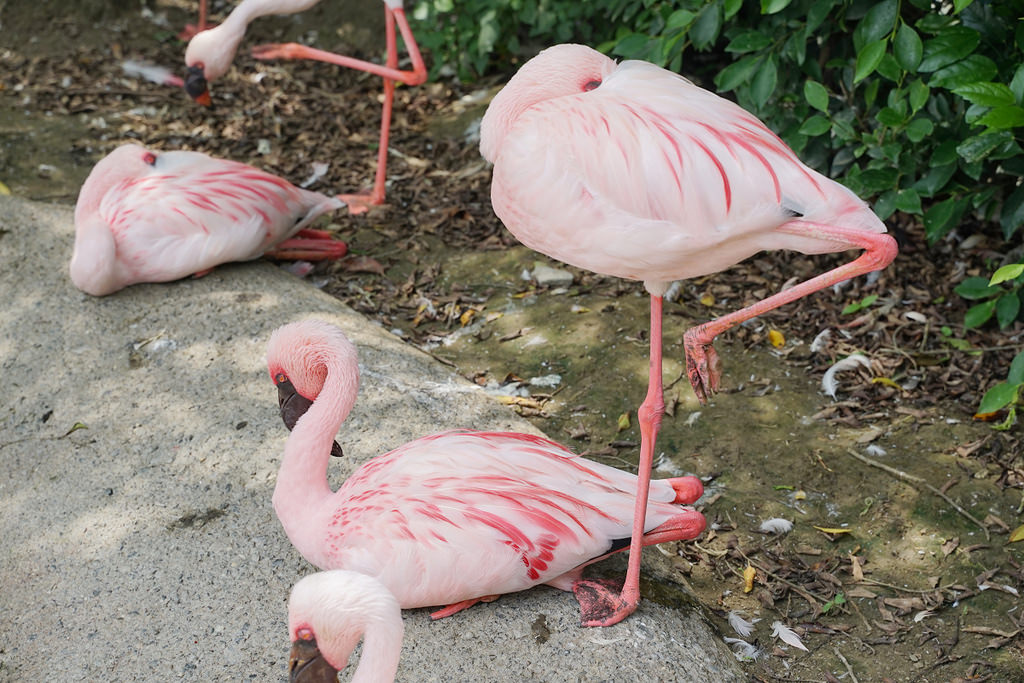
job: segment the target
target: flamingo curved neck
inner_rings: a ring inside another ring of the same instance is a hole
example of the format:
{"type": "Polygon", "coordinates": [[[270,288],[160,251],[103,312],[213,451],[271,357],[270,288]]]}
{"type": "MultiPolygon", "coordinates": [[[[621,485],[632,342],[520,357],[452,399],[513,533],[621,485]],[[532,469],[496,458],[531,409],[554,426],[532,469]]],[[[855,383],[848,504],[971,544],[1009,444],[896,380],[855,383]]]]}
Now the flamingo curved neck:
{"type": "Polygon", "coordinates": [[[359,663],[351,679],[351,683],[390,683],[395,680],[400,658],[403,630],[400,615],[396,624],[389,620],[371,625],[364,631],[362,652],[359,663]]]}
{"type": "Polygon", "coordinates": [[[324,386],[310,408],[297,422],[287,441],[273,497],[275,511],[293,545],[312,564],[324,568],[317,558],[322,545],[321,528],[317,521],[317,515],[330,501],[333,494],[327,480],[327,469],[335,435],[353,406],[357,391],[357,382],[337,364],[329,361],[324,386]]]}

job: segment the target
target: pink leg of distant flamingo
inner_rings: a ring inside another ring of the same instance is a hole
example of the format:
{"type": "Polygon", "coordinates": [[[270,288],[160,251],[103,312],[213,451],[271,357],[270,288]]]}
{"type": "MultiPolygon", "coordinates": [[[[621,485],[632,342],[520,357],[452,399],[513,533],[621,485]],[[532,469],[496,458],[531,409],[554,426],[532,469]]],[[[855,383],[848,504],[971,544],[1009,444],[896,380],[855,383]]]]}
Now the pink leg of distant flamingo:
{"type": "Polygon", "coordinates": [[[379,75],[384,79],[384,98],[377,168],[373,188],[368,192],[350,195],[339,195],[349,206],[350,214],[366,213],[370,205],[378,205],[384,202],[389,133],[395,85],[395,80],[407,85],[420,85],[426,80],[427,72],[417,44],[409,27],[403,8],[392,9],[385,6],[385,21],[387,56],[385,66],[292,43],[263,45],[253,48],[252,56],[260,60],[280,59],[309,59],[326,62],[379,75]],[[412,64],[412,71],[398,70],[396,22],[407,47],[412,64]]]}
{"type": "Polygon", "coordinates": [[[582,626],[609,626],[619,622],[636,610],[640,596],[639,586],[640,566],[643,546],[649,544],[644,542],[644,530],[653,462],[653,454],[664,408],[662,378],[662,319],[663,297],[651,295],[649,383],[647,394],[638,411],[638,420],[641,432],[641,447],[637,474],[638,479],[634,510],[633,529],[629,551],[629,559],[624,585],[615,580],[608,581],[595,579],[577,581],[573,588],[581,607],[582,626]]]}
{"type": "Polygon", "coordinates": [[[794,220],[778,228],[780,232],[808,235],[808,234],[865,249],[864,253],[855,260],[767,298],[748,307],[688,330],[684,336],[684,346],[687,362],[687,373],[698,399],[703,403],[718,390],[720,379],[718,358],[712,344],[716,336],[738,324],[807,295],[856,276],[884,268],[896,257],[897,244],[890,235],[794,220]]]}
{"type": "Polygon", "coordinates": [[[185,41],[189,40],[198,33],[212,27],[212,25],[207,25],[207,4],[206,0],[199,0],[199,4],[197,24],[186,24],[184,28],[178,35],[179,39],[185,41]]]}

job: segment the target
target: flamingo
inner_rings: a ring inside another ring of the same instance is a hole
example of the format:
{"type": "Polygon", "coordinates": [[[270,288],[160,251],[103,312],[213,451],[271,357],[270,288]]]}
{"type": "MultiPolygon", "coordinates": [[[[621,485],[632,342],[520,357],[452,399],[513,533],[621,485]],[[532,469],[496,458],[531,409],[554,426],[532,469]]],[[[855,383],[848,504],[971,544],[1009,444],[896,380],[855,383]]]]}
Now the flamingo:
{"type": "MultiPolygon", "coordinates": [[[[294,392],[312,402],[306,413],[297,419],[288,438],[273,497],[274,508],[290,541],[305,559],[320,569],[345,569],[374,577],[389,590],[402,608],[448,605],[430,615],[437,620],[481,602],[542,583],[574,592],[583,606],[591,598],[588,585],[577,588],[584,567],[624,548],[630,537],[636,476],[576,455],[546,438],[525,434],[453,430],[423,437],[365,463],[334,492],[326,477],[334,436],[354,405],[360,381],[355,348],[340,329],[322,321],[311,320],[288,324],[274,332],[268,344],[267,365],[282,404],[294,392]]],[[[694,476],[652,481],[642,545],[695,538],[706,526],[702,514],[684,504],[695,501],[704,489],[694,476]]]]}
{"type": "MultiPolygon", "coordinates": [[[[411,86],[423,84],[427,77],[426,67],[405,15],[402,0],[384,0],[385,9],[386,65],[381,65],[292,43],[263,45],[253,48],[252,55],[258,59],[313,59],[382,76],[384,83],[384,97],[377,167],[373,188],[368,192],[342,196],[353,214],[363,213],[372,205],[383,204],[385,197],[386,165],[395,80],[411,86]],[[399,70],[395,27],[397,23],[412,62],[412,70],[399,70]]],[[[185,81],[186,92],[199,103],[211,106],[208,82],[223,76],[228,70],[249,23],[258,17],[270,14],[291,14],[304,11],[321,0],[243,0],[220,25],[194,35],[186,50],[185,59],[187,70],[185,81]]]]}
{"type": "Polygon", "coordinates": [[[712,345],[714,337],[739,323],[835,283],[887,266],[896,255],[896,244],[868,206],[846,188],[802,164],[791,149],[753,115],[676,74],[642,61],[616,62],[587,46],[566,44],[551,47],[524,64],[490,104],[481,124],[481,154],[494,165],[491,195],[494,211],[510,232],[525,245],[567,263],[604,274],[643,281],[651,297],[649,387],[639,411],[641,446],[635,524],[624,593],[605,595],[605,609],[588,621],[588,625],[608,625],[621,620],[636,608],[646,492],[660,420],[663,413],[661,337],[662,297],[671,281],[720,271],[762,250],[784,248],[810,254],[865,249],[860,258],[745,308],[689,330],[684,337],[688,377],[702,404],[720,387],[719,361],[712,345]]]}
{"type": "Polygon", "coordinates": [[[189,151],[157,152],[135,144],[121,145],[94,166],[80,191],[75,212],[75,244],[70,266],[71,279],[78,288],[93,296],[105,296],[133,283],[171,281],[193,274],[202,275],[223,262],[252,260],[264,254],[272,257],[309,260],[339,258],[347,252],[345,243],[333,240],[327,232],[305,228],[320,215],[344,206],[342,200],[295,187],[283,179],[250,166],[189,151]]]}
{"type": "Polygon", "coordinates": [[[404,628],[399,604],[390,591],[378,580],[368,575],[346,570],[331,570],[308,575],[293,586],[288,605],[289,632],[292,645],[289,661],[290,683],[335,683],[339,671],[345,668],[349,656],[359,641],[364,640],[363,652],[358,666],[351,680],[355,682],[380,683],[394,680],[398,667],[404,628]]]}

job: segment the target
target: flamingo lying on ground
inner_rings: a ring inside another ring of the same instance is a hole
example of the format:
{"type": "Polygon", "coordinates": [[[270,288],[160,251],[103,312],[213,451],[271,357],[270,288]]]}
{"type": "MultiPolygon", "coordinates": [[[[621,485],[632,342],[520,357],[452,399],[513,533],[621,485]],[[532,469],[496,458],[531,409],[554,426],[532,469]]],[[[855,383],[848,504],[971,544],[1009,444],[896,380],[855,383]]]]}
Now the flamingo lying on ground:
{"type": "Polygon", "coordinates": [[[340,199],[297,188],[281,178],[249,166],[188,151],[156,152],[135,144],[125,144],[113,151],[93,168],[80,191],[75,212],[75,244],[70,266],[71,279],[79,289],[96,296],[107,295],[133,283],[170,281],[194,274],[201,275],[223,262],[251,260],[265,254],[274,258],[317,260],[339,258],[345,254],[348,247],[325,232],[305,228],[320,215],[345,206],[340,199]]]}
{"type": "Polygon", "coordinates": [[[791,150],[759,120],[736,105],[698,87],[678,75],[642,61],[616,62],[584,45],[561,45],[545,50],[524,65],[490,104],[481,126],[481,153],[493,165],[492,208],[508,229],[525,245],[567,263],[601,273],[643,281],[651,296],[650,373],[648,393],[638,412],[642,436],[636,518],[626,583],[622,595],[606,595],[607,608],[588,622],[591,626],[616,623],[634,610],[639,598],[638,579],[646,491],[663,405],[661,377],[661,298],[671,281],[718,272],[764,249],[791,249],[810,254],[864,248],[860,258],[744,309],[689,330],[684,338],[689,379],[701,403],[718,389],[720,376],[713,338],[740,322],[843,280],[884,267],[894,259],[897,247],[882,223],[851,191],[802,164],[791,150]]]}
{"type": "MultiPolygon", "coordinates": [[[[384,95],[377,169],[373,188],[370,192],[354,195],[342,195],[352,213],[364,213],[370,205],[382,204],[384,199],[389,136],[395,81],[410,85],[420,85],[426,80],[427,71],[405,15],[402,0],[384,0],[387,57],[385,66],[292,43],[256,46],[251,54],[258,59],[309,59],[326,62],[371,73],[384,78],[384,95]],[[397,21],[412,64],[412,71],[399,70],[395,26],[397,21]]],[[[188,45],[185,56],[188,71],[185,81],[186,92],[198,102],[207,106],[211,103],[208,82],[223,76],[228,70],[249,23],[258,17],[270,14],[291,14],[304,11],[321,0],[243,0],[220,25],[195,35],[188,45]]]]}
{"type": "MultiPolygon", "coordinates": [[[[297,421],[288,439],[273,498],[274,509],[293,545],[306,560],[320,569],[347,569],[375,577],[391,592],[403,608],[448,605],[432,615],[433,619],[451,615],[476,603],[543,583],[574,592],[585,602],[589,588],[576,589],[584,567],[626,547],[632,526],[634,475],[579,457],[552,441],[528,434],[452,431],[420,438],[363,464],[335,493],[329,487],[326,472],[335,434],[355,403],[359,380],[356,349],[338,328],[316,320],[282,326],[270,338],[266,363],[282,400],[296,392],[313,403],[297,421]]],[[[680,504],[693,502],[702,494],[702,485],[694,476],[652,481],[646,526],[639,542],[644,545],[696,537],[706,525],[702,514],[680,504]]]]}

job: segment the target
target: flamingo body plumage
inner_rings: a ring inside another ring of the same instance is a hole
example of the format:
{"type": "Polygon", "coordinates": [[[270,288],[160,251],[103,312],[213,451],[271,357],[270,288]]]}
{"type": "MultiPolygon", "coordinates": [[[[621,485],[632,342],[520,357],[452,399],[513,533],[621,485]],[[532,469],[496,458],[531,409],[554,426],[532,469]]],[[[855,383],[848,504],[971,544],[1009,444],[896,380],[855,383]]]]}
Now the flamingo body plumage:
{"type": "Polygon", "coordinates": [[[712,341],[716,335],[743,321],[845,279],[885,267],[896,256],[895,242],[869,207],[846,188],[809,168],[763,123],[737,105],[700,88],[679,75],[642,61],[616,62],[583,45],[559,45],[546,49],[525,64],[491,102],[481,124],[481,154],[494,165],[491,196],[495,213],[520,242],[554,258],[601,273],[643,281],[651,297],[650,370],[648,392],[638,412],[641,447],[633,540],[625,587],[622,595],[605,594],[605,613],[589,625],[615,624],[634,610],[639,599],[639,558],[644,530],[644,506],[657,434],[663,412],[661,338],[662,297],[671,281],[717,272],[765,249],[789,249],[811,254],[863,248],[860,258],[736,312],[689,330],[684,337],[688,377],[701,403],[718,390],[720,374],[712,341]]]}
{"type": "Polygon", "coordinates": [[[327,240],[325,232],[307,231],[318,236],[308,241],[290,240],[319,216],[345,206],[339,199],[296,187],[281,178],[247,165],[188,151],[156,152],[135,144],[122,145],[95,165],[80,191],[75,213],[75,245],[69,271],[75,286],[95,296],[107,295],[133,283],[170,281],[206,271],[224,262],[252,260],[275,248],[282,257],[292,248],[296,258],[336,258],[345,254],[345,243],[327,240]]]}
{"type": "MultiPolygon", "coordinates": [[[[287,443],[273,499],[274,508],[290,540],[303,557],[320,569],[345,569],[373,576],[390,590],[403,608],[443,605],[454,607],[435,614],[447,615],[476,601],[546,583],[568,591],[579,578],[584,566],[624,547],[632,530],[634,475],[580,457],[546,438],[518,433],[451,431],[420,438],[365,463],[333,493],[326,482],[326,469],[335,433],[354,404],[359,381],[355,349],[338,328],[315,320],[285,326],[272,334],[268,350],[268,368],[276,384],[288,380],[313,404],[297,421],[287,443]]],[[[652,481],[644,543],[694,538],[704,529],[704,516],[686,505],[701,496],[702,486],[694,476],[652,481]]]]}

